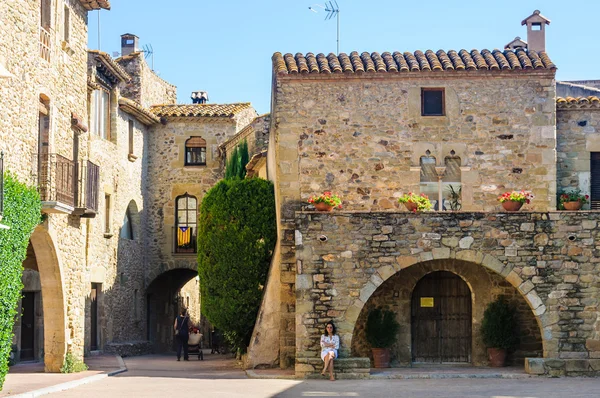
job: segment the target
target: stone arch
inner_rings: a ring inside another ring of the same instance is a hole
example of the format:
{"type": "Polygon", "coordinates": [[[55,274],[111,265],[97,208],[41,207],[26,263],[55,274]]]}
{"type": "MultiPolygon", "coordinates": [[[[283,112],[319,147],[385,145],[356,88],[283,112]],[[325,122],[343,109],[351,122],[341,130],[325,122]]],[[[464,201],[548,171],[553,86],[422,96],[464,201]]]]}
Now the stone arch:
{"type": "Polygon", "coordinates": [[[64,293],[64,281],[61,263],[53,240],[48,231],[42,226],[37,226],[30,238],[36,257],[39,270],[42,295],[44,319],[44,360],[46,372],[59,372],[63,364],[69,338],[66,320],[66,303],[64,293]]]}
{"type": "MultiPolygon", "coordinates": [[[[513,270],[514,266],[510,264],[504,264],[493,256],[473,250],[465,250],[457,251],[447,248],[441,248],[428,252],[423,252],[419,255],[401,256],[397,257],[395,263],[379,267],[372,275],[368,282],[363,286],[357,299],[344,312],[340,318],[342,322],[338,325],[340,336],[344,345],[348,347],[352,346],[353,329],[363,308],[378,287],[400,271],[416,264],[428,262],[432,260],[443,260],[447,259],[460,260],[487,268],[502,277],[514,287],[527,303],[533,314],[541,332],[544,357],[553,357],[558,356],[557,347],[551,347],[550,343],[553,338],[552,325],[545,306],[531,281],[525,281],[513,270]]],[[[467,282],[471,291],[472,286],[467,282]]],[[[463,276],[456,274],[465,280],[463,276]]]]}

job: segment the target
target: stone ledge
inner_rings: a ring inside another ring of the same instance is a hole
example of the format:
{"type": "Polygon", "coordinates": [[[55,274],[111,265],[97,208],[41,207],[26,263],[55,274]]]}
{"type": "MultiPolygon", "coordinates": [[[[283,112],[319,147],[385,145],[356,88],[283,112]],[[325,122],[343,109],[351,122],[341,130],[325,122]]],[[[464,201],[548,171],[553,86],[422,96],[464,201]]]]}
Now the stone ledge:
{"type": "Polygon", "coordinates": [[[104,353],[115,354],[119,355],[122,357],[137,356],[142,355],[151,354],[153,350],[151,341],[133,341],[131,342],[114,342],[105,344],[104,349],[104,353]]]}
{"type": "Polygon", "coordinates": [[[600,376],[600,359],[569,359],[547,358],[525,358],[525,369],[526,373],[534,375],[543,375],[555,377],[560,376],[600,376]]]}
{"type": "MultiPolygon", "coordinates": [[[[334,361],[334,372],[337,379],[355,379],[370,378],[370,359],[361,357],[353,357],[349,358],[339,358],[334,361]]],[[[296,377],[315,378],[322,378],[320,372],[323,366],[323,361],[319,358],[314,358],[308,359],[308,368],[312,368],[312,371],[296,371],[296,377]]]]}

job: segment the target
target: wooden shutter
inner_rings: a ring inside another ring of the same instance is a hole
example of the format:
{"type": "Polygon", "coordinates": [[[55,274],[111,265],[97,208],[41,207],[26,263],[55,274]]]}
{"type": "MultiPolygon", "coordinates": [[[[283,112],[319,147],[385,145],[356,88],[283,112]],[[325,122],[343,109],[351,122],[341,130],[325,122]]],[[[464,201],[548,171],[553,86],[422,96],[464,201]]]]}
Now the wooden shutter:
{"type": "Polygon", "coordinates": [[[590,167],[591,175],[591,209],[596,210],[600,210],[600,152],[591,152],[591,163],[590,167]]]}

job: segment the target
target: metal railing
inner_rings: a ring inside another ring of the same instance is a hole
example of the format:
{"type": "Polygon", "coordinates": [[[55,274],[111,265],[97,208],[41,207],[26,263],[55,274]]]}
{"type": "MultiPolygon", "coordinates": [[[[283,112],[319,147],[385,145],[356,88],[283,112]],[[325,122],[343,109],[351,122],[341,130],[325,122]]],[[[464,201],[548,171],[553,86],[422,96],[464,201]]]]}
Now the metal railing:
{"type": "Polygon", "coordinates": [[[51,37],[51,35],[49,31],[42,27],[40,27],[40,54],[41,58],[49,62],[50,60],[51,37]]]}
{"type": "Polygon", "coordinates": [[[86,161],[81,161],[78,165],[77,176],[78,174],[78,200],[77,207],[82,208],[96,212],[98,211],[99,183],[100,167],[88,160],[86,161]]]}
{"type": "Polygon", "coordinates": [[[172,227],[173,245],[173,253],[178,254],[183,254],[188,253],[192,254],[197,252],[197,239],[196,231],[193,227],[189,227],[185,230],[180,229],[182,226],[172,227]]]}
{"type": "Polygon", "coordinates": [[[71,206],[75,206],[76,167],[75,162],[57,154],[39,154],[39,170],[38,181],[41,200],[51,202],[59,202],[71,206]]]}

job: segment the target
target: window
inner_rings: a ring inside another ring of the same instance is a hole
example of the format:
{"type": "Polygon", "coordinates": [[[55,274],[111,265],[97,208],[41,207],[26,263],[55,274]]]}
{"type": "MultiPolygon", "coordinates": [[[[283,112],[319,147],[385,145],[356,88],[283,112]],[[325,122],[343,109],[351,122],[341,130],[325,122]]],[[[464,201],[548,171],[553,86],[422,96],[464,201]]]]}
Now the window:
{"type": "Polygon", "coordinates": [[[454,151],[451,151],[449,156],[444,159],[444,172],[441,176],[436,169],[436,158],[432,156],[428,150],[425,155],[420,158],[420,192],[426,194],[429,198],[433,206],[433,209],[438,211],[445,210],[460,210],[462,205],[461,202],[462,187],[461,182],[461,161],[460,157],[456,156],[454,151]]]}
{"type": "Polygon", "coordinates": [[[590,170],[591,175],[590,190],[590,208],[593,210],[600,210],[600,152],[590,152],[591,161],[590,170]]]}
{"type": "Polygon", "coordinates": [[[110,215],[111,207],[111,196],[109,195],[105,195],[104,219],[104,230],[105,236],[107,235],[111,235],[111,219],[110,215]]]}
{"type": "Polygon", "coordinates": [[[422,102],[422,116],[445,116],[445,93],[443,88],[422,88],[421,92],[422,102]]]}
{"type": "Polygon", "coordinates": [[[444,209],[447,210],[457,211],[461,209],[462,205],[461,201],[462,199],[461,170],[461,159],[452,151],[450,156],[445,157],[445,165],[446,167],[444,175],[442,179],[442,186],[444,201],[444,209]]]}
{"type": "Polygon", "coordinates": [[[41,0],[40,5],[40,54],[41,58],[47,61],[50,61],[50,57],[51,39],[50,35],[51,23],[51,0],[41,0]]]}
{"type": "Polygon", "coordinates": [[[134,151],[134,121],[130,119],[129,119],[128,123],[129,139],[129,155],[133,155],[134,151]]]}
{"type": "Polygon", "coordinates": [[[63,41],[68,43],[70,38],[70,9],[65,3],[64,8],[64,20],[63,37],[63,41]]]}
{"type": "Polygon", "coordinates": [[[206,165],[206,142],[203,138],[199,137],[190,137],[185,143],[185,161],[184,165],[191,166],[206,165]]]}
{"type": "Polygon", "coordinates": [[[109,140],[110,138],[110,94],[109,90],[99,89],[93,91],[92,95],[91,116],[91,125],[92,133],[102,138],[109,140]]]}
{"type": "Polygon", "coordinates": [[[128,207],[125,213],[125,215],[121,229],[120,233],[120,237],[125,239],[132,240],[134,239],[133,224],[132,216],[129,207],[128,207]]]}
{"type": "Polygon", "coordinates": [[[532,30],[537,31],[543,30],[542,29],[542,23],[538,22],[535,22],[531,24],[531,26],[532,30]]]}
{"type": "Polygon", "coordinates": [[[176,198],[176,221],[174,237],[175,242],[174,247],[174,253],[196,253],[196,233],[198,213],[197,212],[198,206],[197,199],[187,193],[176,198]]]}

